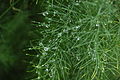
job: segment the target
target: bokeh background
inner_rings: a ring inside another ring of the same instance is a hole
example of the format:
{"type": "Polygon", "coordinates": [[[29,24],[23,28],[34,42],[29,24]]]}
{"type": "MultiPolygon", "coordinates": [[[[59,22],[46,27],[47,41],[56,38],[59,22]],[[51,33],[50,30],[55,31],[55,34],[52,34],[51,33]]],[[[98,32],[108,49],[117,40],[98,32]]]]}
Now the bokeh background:
{"type": "Polygon", "coordinates": [[[38,19],[36,15],[35,16],[36,11],[40,11],[40,7],[39,9],[38,6],[35,5],[35,0],[14,0],[15,1],[11,3],[9,2],[13,0],[1,0],[0,1],[0,80],[23,80],[27,78],[27,79],[30,78],[26,76],[29,74],[30,75],[27,71],[29,64],[30,63],[28,63],[31,58],[30,56],[26,56],[26,49],[30,46],[28,42],[38,36],[33,33],[33,32],[35,29],[35,28],[31,26],[31,20],[41,20],[43,19],[38,19]],[[20,11],[16,11],[18,10],[13,9],[13,5],[16,9],[22,10],[20,11]]]}

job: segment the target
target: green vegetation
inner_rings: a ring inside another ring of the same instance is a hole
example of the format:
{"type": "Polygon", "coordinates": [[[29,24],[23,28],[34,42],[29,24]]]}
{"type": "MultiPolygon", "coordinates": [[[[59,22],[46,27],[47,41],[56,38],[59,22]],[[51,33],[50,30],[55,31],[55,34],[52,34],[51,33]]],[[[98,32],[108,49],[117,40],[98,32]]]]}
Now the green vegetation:
{"type": "MultiPolygon", "coordinates": [[[[15,4],[19,4],[19,5],[16,7],[22,11],[14,11],[14,19],[6,18],[7,13],[1,15],[0,18],[5,17],[5,20],[1,20],[3,21],[0,26],[6,26],[5,29],[8,32],[2,32],[0,40],[1,42],[5,40],[5,43],[3,43],[3,46],[0,46],[1,50],[0,51],[0,63],[7,68],[10,64],[14,67],[19,61],[23,60],[26,62],[21,62],[25,67],[23,72],[20,76],[20,80],[77,80],[119,80],[120,74],[120,31],[120,1],[118,0],[38,0],[24,1],[19,1],[15,4]],[[19,7],[20,3],[24,5],[24,7],[22,6],[19,7]],[[16,54],[18,50],[19,54],[16,54]]],[[[10,16],[11,14],[12,10],[8,10],[10,16]]],[[[18,80],[18,78],[10,78],[13,80],[18,80]]],[[[20,63],[17,67],[21,67],[20,63]]],[[[0,68],[4,68],[1,65],[0,68]]],[[[11,68],[7,69],[8,70],[11,68]]]]}

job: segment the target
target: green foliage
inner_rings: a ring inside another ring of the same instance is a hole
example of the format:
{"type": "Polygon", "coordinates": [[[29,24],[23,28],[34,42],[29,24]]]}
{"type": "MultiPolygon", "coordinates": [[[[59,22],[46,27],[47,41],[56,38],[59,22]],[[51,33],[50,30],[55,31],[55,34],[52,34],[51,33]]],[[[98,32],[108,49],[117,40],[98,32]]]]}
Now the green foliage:
{"type": "Polygon", "coordinates": [[[0,71],[0,80],[9,80],[7,79],[14,80],[54,80],[115,80],[119,79],[120,75],[120,61],[119,57],[120,49],[120,14],[119,16],[120,10],[120,0],[14,0],[10,5],[9,0],[0,1],[2,3],[0,6],[1,7],[0,14],[0,71]],[[28,72],[30,73],[25,73],[25,70],[28,72]],[[26,60],[28,63],[23,62],[26,60]],[[26,70],[26,66],[28,67],[26,70]]]}
{"type": "MultiPolygon", "coordinates": [[[[119,7],[114,7],[119,4],[117,4],[113,3],[116,1],[110,0],[59,0],[50,0],[43,2],[47,5],[45,11],[38,13],[36,13],[45,18],[45,20],[41,22],[39,21],[32,21],[34,26],[37,28],[35,32],[40,36],[38,39],[31,41],[31,46],[33,46],[29,48],[30,51],[35,50],[37,54],[33,54],[34,58],[32,62],[30,62],[34,69],[33,68],[34,74],[36,71],[37,77],[32,80],[116,80],[118,76],[119,78],[120,72],[120,58],[119,60],[120,54],[119,56],[120,50],[120,28],[119,17],[117,17],[119,12],[119,7]]],[[[38,2],[37,5],[39,5],[38,2]]]]}

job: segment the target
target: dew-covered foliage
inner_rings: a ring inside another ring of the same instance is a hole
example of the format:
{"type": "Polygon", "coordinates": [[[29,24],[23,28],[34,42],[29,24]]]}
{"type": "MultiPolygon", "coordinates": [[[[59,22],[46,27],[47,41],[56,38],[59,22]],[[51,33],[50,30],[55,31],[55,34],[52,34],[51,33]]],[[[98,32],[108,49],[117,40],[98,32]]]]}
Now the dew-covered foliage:
{"type": "MultiPolygon", "coordinates": [[[[33,66],[32,72],[33,71],[37,76],[31,80],[115,80],[119,77],[120,73],[120,54],[119,56],[120,50],[120,16],[119,18],[120,9],[118,6],[120,3],[114,0],[47,0],[42,4],[46,4],[45,9],[43,12],[37,13],[38,15],[44,17],[44,21],[32,21],[32,25],[36,28],[35,33],[40,37],[36,39],[31,41],[31,47],[29,48],[30,52],[32,50],[36,51],[36,54],[33,55],[34,59],[29,63],[33,66]]],[[[39,0],[37,0],[36,5],[40,5],[39,0]]]]}
{"type": "Polygon", "coordinates": [[[0,0],[0,80],[119,80],[120,78],[120,20],[120,0],[0,0]]]}

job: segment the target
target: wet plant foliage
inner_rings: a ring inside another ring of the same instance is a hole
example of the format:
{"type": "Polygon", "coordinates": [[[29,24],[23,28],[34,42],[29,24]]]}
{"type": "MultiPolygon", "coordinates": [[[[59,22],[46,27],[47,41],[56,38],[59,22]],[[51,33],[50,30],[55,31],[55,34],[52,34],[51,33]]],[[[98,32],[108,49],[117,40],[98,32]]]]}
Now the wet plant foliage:
{"type": "MultiPolygon", "coordinates": [[[[6,32],[1,32],[1,36],[0,41],[1,41],[0,50],[0,63],[2,63],[2,66],[9,67],[9,63],[14,68],[15,63],[20,65],[16,66],[21,68],[21,64],[25,65],[23,69],[23,73],[21,74],[22,78],[20,80],[77,80],[119,80],[120,74],[120,17],[120,1],[118,0],[38,0],[24,1],[26,0],[20,1],[16,2],[13,2],[14,7],[22,11],[11,10],[12,6],[5,14],[1,13],[0,19],[3,19],[0,26],[1,31],[5,31],[6,32]],[[6,16],[10,15],[13,14],[13,16],[9,16],[7,19],[6,16]],[[23,3],[24,7],[19,5],[23,3]],[[20,63],[15,62],[21,62],[20,63]]],[[[12,80],[18,80],[17,78],[12,78],[12,80]]],[[[6,69],[9,70],[10,68],[6,69]]]]}

